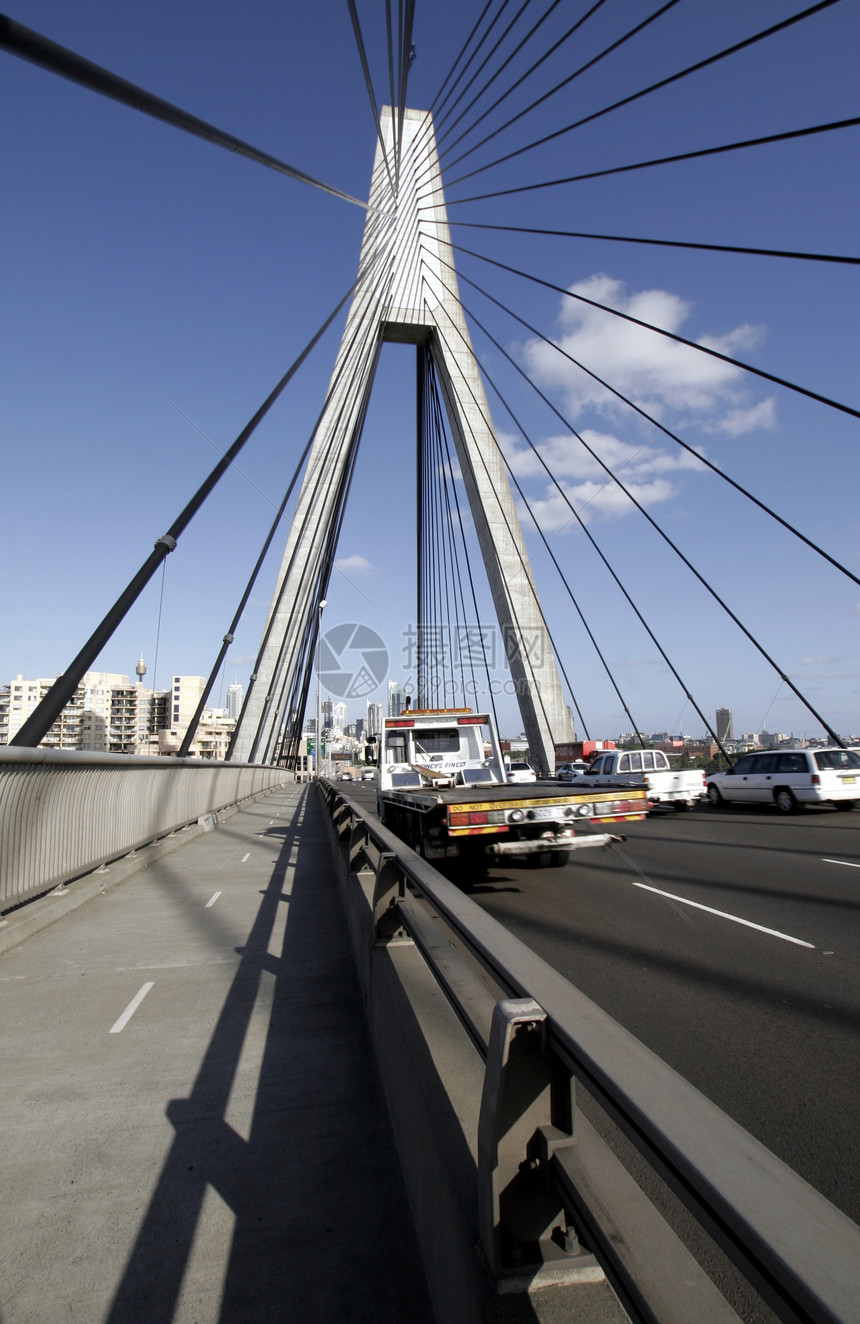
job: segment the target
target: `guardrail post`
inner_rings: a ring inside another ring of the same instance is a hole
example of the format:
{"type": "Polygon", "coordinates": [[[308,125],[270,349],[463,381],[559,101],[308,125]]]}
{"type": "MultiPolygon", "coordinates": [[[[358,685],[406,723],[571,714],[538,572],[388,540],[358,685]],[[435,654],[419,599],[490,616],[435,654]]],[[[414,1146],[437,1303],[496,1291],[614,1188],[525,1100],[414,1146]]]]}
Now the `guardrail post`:
{"type": "Polygon", "coordinates": [[[405,935],[405,930],[397,908],[398,902],[405,898],[406,890],[404,877],[396,862],[396,857],[393,852],[382,852],[379,857],[376,873],[373,897],[374,927],[376,941],[384,941],[405,935]]]}
{"type": "Polygon", "coordinates": [[[551,1154],[573,1141],[574,1087],[572,1076],[560,1060],[546,1050],[543,1028],[547,1015],[534,999],[500,1001],[494,1009],[487,1056],[478,1133],[480,1238],[486,1260],[500,1290],[519,1286],[515,1280],[600,1279],[603,1275],[592,1255],[582,1251],[575,1231],[551,1179],[551,1154]]]}

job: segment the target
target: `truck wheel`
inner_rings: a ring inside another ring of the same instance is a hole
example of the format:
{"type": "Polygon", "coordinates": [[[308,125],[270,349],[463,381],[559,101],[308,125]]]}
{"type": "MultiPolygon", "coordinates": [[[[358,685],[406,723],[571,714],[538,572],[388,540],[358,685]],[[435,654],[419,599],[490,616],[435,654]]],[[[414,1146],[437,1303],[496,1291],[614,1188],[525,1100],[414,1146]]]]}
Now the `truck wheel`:
{"type": "Polygon", "coordinates": [[[530,867],[537,869],[552,867],[556,860],[556,852],[548,850],[531,852],[525,858],[530,867]]]}

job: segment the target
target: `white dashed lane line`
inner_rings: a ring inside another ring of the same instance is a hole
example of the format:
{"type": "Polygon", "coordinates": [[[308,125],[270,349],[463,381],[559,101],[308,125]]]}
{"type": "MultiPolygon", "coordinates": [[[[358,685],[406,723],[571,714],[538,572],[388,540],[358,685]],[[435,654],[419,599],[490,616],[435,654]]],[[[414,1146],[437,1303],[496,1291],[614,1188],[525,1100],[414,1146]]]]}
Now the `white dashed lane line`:
{"type": "Polygon", "coordinates": [[[250,852],[246,852],[246,853],[242,858],[240,862],[244,863],[245,862],[250,858],[250,852]]]}
{"type": "Polygon", "coordinates": [[[153,980],[144,984],[123,1012],[110,1029],[109,1033],[120,1033],[125,1027],[148,993],[154,985],[153,980]]]}
{"type": "Polygon", "coordinates": [[[860,868],[860,864],[856,863],[833,859],[823,858],[823,862],[840,865],[847,867],[860,868]]]}
{"type": "Polygon", "coordinates": [[[742,925],[800,946],[815,950],[815,945],[805,941],[766,927],[753,922],[661,890],[643,883],[635,882],[633,886],[646,890],[673,901],[692,907],[710,914],[742,925]]]}
{"type": "Polygon", "coordinates": [[[209,908],[214,905],[214,904],[220,896],[222,894],[221,891],[216,891],[207,903],[205,908],[209,908]]]}

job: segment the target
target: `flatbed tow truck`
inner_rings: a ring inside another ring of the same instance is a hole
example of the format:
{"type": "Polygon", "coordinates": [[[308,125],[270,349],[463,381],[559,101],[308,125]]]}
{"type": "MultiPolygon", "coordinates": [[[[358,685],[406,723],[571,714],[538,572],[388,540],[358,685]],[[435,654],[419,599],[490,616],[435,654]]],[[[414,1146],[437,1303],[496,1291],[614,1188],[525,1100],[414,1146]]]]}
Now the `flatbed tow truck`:
{"type": "Polygon", "coordinates": [[[554,784],[508,785],[494,720],[490,714],[463,709],[409,709],[399,717],[386,719],[379,740],[377,806],[380,820],[428,861],[453,860],[482,867],[514,856],[536,866],[565,864],[575,849],[608,845],[625,838],[595,827],[646,817],[647,805],[645,786],[603,789],[564,787],[554,784]]]}

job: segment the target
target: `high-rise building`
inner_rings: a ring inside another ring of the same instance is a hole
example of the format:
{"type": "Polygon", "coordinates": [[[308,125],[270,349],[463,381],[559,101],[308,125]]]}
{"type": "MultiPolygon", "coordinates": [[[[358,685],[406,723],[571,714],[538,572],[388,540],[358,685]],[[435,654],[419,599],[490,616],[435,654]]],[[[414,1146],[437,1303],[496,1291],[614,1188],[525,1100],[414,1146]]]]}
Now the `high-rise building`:
{"type": "Polygon", "coordinates": [[[733,717],[732,710],[728,708],[721,708],[716,710],[716,733],[719,741],[723,742],[733,740],[733,717]]]}
{"type": "Polygon", "coordinates": [[[332,705],[332,725],[343,731],[347,724],[347,705],[344,701],[340,701],[332,705]]]}
{"type": "Polygon", "coordinates": [[[400,683],[393,681],[388,681],[388,717],[399,717],[404,710],[406,698],[406,692],[404,688],[400,683]]]}
{"type": "Polygon", "coordinates": [[[367,702],[367,717],[365,735],[368,736],[380,733],[382,729],[383,715],[383,709],[382,704],[367,702]]]}
{"type": "Polygon", "coordinates": [[[238,683],[233,683],[228,687],[227,694],[227,711],[228,717],[235,721],[239,718],[244,697],[244,689],[242,685],[238,683]]]}

